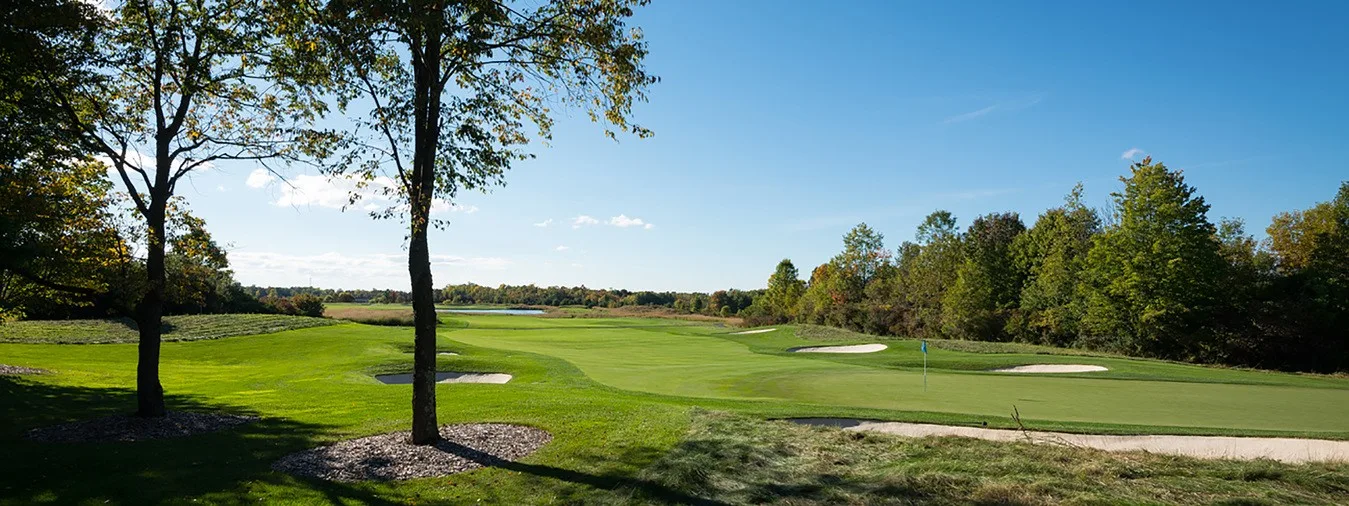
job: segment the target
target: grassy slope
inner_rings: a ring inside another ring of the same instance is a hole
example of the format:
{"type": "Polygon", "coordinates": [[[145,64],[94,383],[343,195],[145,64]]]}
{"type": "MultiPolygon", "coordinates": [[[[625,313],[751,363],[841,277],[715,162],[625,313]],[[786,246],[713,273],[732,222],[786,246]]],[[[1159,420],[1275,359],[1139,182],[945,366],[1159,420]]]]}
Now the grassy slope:
{"type": "Polygon", "coordinates": [[[1330,504],[1343,501],[1349,491],[1349,478],[1338,465],[1309,465],[1291,469],[1267,462],[1202,461],[1143,454],[1123,456],[1094,450],[1019,443],[997,445],[966,438],[909,438],[815,428],[713,412],[697,414],[689,435],[640,475],[661,485],[735,503],[844,504],[1037,504],[1053,502],[1098,504],[1213,503],[1240,497],[1243,504],[1330,504]]]}
{"type": "Polygon", "coordinates": [[[540,504],[658,502],[692,502],[703,496],[727,502],[757,502],[776,492],[778,500],[875,502],[898,496],[941,502],[968,492],[1029,494],[1030,499],[1061,500],[1082,487],[1080,478],[1094,480],[1092,496],[1107,502],[1148,498],[1149,487],[1201,491],[1165,498],[1199,503],[1221,497],[1264,497],[1277,502],[1334,502],[1333,494],[1349,493],[1349,467],[1326,465],[1289,466],[1267,463],[1205,463],[1182,459],[1095,455],[1093,465],[1070,466],[1082,454],[1041,449],[1042,453],[978,441],[924,440],[887,446],[851,446],[840,433],[832,432],[827,446],[814,447],[798,432],[819,430],[691,412],[694,405],[764,417],[827,413],[886,418],[950,416],[743,398],[734,367],[789,366],[806,370],[878,370],[874,367],[805,358],[755,354],[744,345],[713,335],[726,329],[659,320],[557,320],[496,316],[463,317],[469,328],[443,327],[441,347],[465,354],[440,358],[442,370],[510,372],[517,378],[507,385],[439,385],[441,422],[500,421],[537,425],[555,434],[554,442],[521,463],[449,477],[396,483],[332,484],[301,480],[271,472],[267,466],[282,455],[330,441],[407,428],[410,389],[375,383],[371,373],[408,370],[411,329],[344,325],[164,346],[163,381],[175,409],[215,409],[264,415],[265,422],[237,430],[185,439],[130,444],[45,445],[21,439],[27,428],[127,410],[132,404],[135,345],[77,346],[2,344],[4,362],[53,369],[57,374],[28,378],[0,377],[0,455],[0,503],[234,503],[475,503],[540,504]],[[648,354],[684,356],[678,363],[652,364],[640,391],[613,389],[615,368],[648,354]],[[779,454],[766,475],[740,457],[748,445],[767,448],[794,447],[809,451],[779,454]],[[849,496],[811,496],[811,485],[854,484],[862,477],[899,476],[881,485],[841,490],[849,496]],[[560,356],[593,357],[572,362],[524,349],[545,347],[560,356]],[[921,453],[904,449],[954,445],[957,450],[921,453]],[[660,390],[722,398],[681,398],[660,390]],[[1185,477],[1196,469],[1204,470],[1202,482],[1185,477]],[[678,381],[668,389],[652,386],[660,381],[678,381]],[[712,487],[689,481],[705,475],[712,487]],[[802,487],[771,488],[774,482],[802,487]],[[1156,477],[1145,487],[1137,478],[1156,477]]]}
{"type": "MultiPolygon", "coordinates": [[[[227,314],[223,315],[188,315],[168,316],[164,318],[165,330],[162,339],[167,342],[205,340],[254,334],[269,333],[336,324],[333,320],[299,316],[254,314],[227,314]]],[[[0,342],[25,343],[96,344],[117,343],[130,343],[138,341],[138,334],[133,322],[128,319],[102,320],[22,321],[0,325],[0,342]]]]}

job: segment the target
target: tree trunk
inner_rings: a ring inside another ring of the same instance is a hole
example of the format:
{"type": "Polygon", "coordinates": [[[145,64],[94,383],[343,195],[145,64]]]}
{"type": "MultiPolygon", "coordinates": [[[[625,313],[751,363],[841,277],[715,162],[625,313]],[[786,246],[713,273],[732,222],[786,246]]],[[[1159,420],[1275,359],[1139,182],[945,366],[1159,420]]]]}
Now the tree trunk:
{"type": "Polygon", "coordinates": [[[137,377],[137,417],[160,417],[166,414],[163,389],[159,379],[159,367],[163,304],[165,293],[165,213],[166,199],[152,197],[147,215],[148,237],[147,270],[148,286],[137,308],[137,322],[139,333],[137,377]]]}
{"type": "Polygon", "coordinates": [[[428,234],[430,226],[430,210],[435,188],[435,166],[440,130],[439,120],[441,87],[439,83],[440,69],[442,7],[437,1],[428,16],[422,41],[413,41],[422,45],[422,61],[414,61],[414,145],[413,173],[408,197],[410,206],[409,271],[411,282],[415,327],[414,350],[412,444],[432,444],[440,440],[436,410],[436,331],[438,320],[434,306],[433,283],[429,257],[428,234]]]}

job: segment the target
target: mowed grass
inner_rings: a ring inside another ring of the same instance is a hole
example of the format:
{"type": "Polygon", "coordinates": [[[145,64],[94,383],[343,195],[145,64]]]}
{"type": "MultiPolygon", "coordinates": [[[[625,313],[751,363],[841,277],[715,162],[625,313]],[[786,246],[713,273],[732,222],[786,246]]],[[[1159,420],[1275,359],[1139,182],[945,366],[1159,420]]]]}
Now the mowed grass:
{"type": "MultiPolygon", "coordinates": [[[[974,420],[968,414],[873,407],[867,404],[892,393],[838,382],[831,398],[763,391],[787,372],[849,378],[864,373],[908,376],[908,371],[821,358],[757,352],[725,328],[667,320],[611,319],[565,320],[489,315],[461,317],[441,327],[439,347],[463,354],[437,357],[441,371],[508,372],[516,378],[504,385],[452,384],[438,385],[440,422],[509,422],[541,427],[555,435],[551,444],[520,462],[447,477],[391,483],[334,484],[294,478],[270,471],[271,462],[289,453],[347,438],[406,429],[410,423],[410,387],[378,384],[372,374],[410,371],[412,329],[347,324],[199,342],[166,343],[163,348],[162,377],[172,408],[258,414],[264,421],[234,430],[188,438],[137,443],[41,444],[22,438],[29,428],[127,411],[134,405],[135,345],[0,344],[0,363],[46,368],[54,374],[0,380],[0,504],[691,504],[789,504],[1151,502],[1337,503],[1349,493],[1349,465],[1219,462],[943,438],[908,439],[795,426],[763,418],[824,415],[954,422],[974,420]]],[[[1120,422],[1121,412],[1102,411],[1089,422],[1033,422],[1082,430],[1142,431],[1149,427],[1120,422]]],[[[1335,399],[1316,398],[1283,417],[1278,433],[1299,432],[1299,416],[1336,416],[1335,399]]],[[[1109,379],[1106,383],[1233,387],[1239,397],[1272,385],[1109,379]]],[[[1170,431],[1262,433],[1239,425],[1204,428],[1163,426],[1170,431]]],[[[1009,376],[947,369],[941,375],[1002,381],[1009,376]]],[[[1278,388],[1335,394],[1341,387],[1287,385],[1278,388]]],[[[760,336],[767,342],[795,337],[789,329],[760,336]]],[[[1349,432],[1343,420],[1306,423],[1349,432]]],[[[988,416],[991,426],[1011,424],[1005,416],[988,416]]],[[[947,392],[975,399],[977,392],[947,392]]],[[[1060,389],[1047,383],[1026,388],[1060,389]]]]}
{"type": "MultiPolygon", "coordinates": [[[[336,324],[333,320],[320,318],[259,314],[229,314],[225,315],[180,315],[164,317],[164,322],[162,339],[167,342],[207,340],[254,334],[269,333],[336,324]]],[[[0,342],[24,343],[92,344],[132,343],[140,339],[136,325],[130,318],[100,320],[21,321],[0,324],[0,342]]]]}
{"type": "Polygon", "coordinates": [[[819,414],[862,408],[901,412],[889,416],[897,420],[932,421],[930,414],[942,414],[936,419],[959,423],[1006,425],[1014,408],[1039,428],[1101,432],[1241,434],[1282,432],[1349,439],[1349,381],[1337,378],[1225,370],[1141,360],[1027,355],[1004,356],[943,351],[931,353],[926,392],[923,388],[922,358],[915,343],[912,351],[899,345],[879,353],[847,355],[787,353],[786,349],[809,342],[795,337],[789,326],[764,334],[735,335],[728,329],[697,325],[678,325],[662,320],[591,320],[580,329],[552,320],[534,320],[525,325],[517,319],[466,317],[470,325],[454,338],[469,344],[556,356],[571,362],[596,381],[620,389],[689,397],[786,401],[816,405],[819,414]],[[1047,375],[975,372],[994,367],[1055,361],[1104,364],[1116,370],[1115,376],[1047,375]]]}

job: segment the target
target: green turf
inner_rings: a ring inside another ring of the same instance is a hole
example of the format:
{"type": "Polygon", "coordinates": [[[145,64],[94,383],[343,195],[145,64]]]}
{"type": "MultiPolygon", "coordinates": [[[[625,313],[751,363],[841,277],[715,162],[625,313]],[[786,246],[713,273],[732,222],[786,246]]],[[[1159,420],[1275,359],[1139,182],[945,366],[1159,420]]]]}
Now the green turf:
{"type": "MultiPolygon", "coordinates": [[[[282,315],[252,314],[228,314],[224,315],[181,315],[164,317],[164,331],[162,338],[165,342],[206,340],[252,334],[269,333],[336,324],[332,319],[282,315]]],[[[130,343],[138,341],[138,333],[134,322],[129,318],[101,320],[20,321],[0,324],[0,342],[81,344],[130,343]]]]}
{"type": "MultiPolygon", "coordinates": [[[[288,453],[342,439],[408,428],[410,388],[376,383],[372,374],[409,371],[412,329],[348,324],[163,346],[163,382],[173,409],[210,409],[263,415],[263,423],[199,437],[139,443],[39,444],[21,437],[28,428],[126,411],[133,405],[135,345],[0,344],[0,363],[49,369],[54,374],[0,379],[0,504],[135,504],[170,503],[430,504],[455,503],[543,504],[786,500],[876,502],[883,497],[916,497],[950,479],[953,493],[989,493],[1009,487],[1037,498],[1061,498],[1075,490],[1073,470],[1012,472],[1014,461],[993,470],[977,454],[1008,455],[1005,444],[962,441],[960,450],[878,459],[858,468],[828,468],[825,462],[782,457],[783,475],[829,485],[833,473],[885,474],[889,466],[911,466],[915,489],[875,487],[847,497],[796,495],[784,488],[776,499],[742,493],[777,475],[734,472],[743,443],[767,432],[752,419],[797,416],[844,416],[1008,426],[1011,403],[1036,427],[1113,432],[1277,433],[1349,438],[1349,380],[1256,373],[1137,361],[1152,378],[1031,378],[975,372],[971,364],[997,355],[953,356],[930,377],[932,389],[923,397],[902,346],[873,358],[785,355],[779,347],[803,340],[790,329],[749,336],[728,336],[733,329],[689,322],[649,319],[562,319],[473,314],[442,326],[439,348],[464,354],[438,358],[441,370],[510,373],[516,378],[505,385],[449,384],[438,386],[440,422],[481,421],[524,423],[550,431],[554,441],[522,462],[448,477],[395,483],[330,484],[270,472],[271,462],[288,453]],[[704,487],[687,479],[689,459],[704,461],[713,486],[704,487]],[[749,422],[718,423],[698,408],[739,413],[749,422]],[[709,426],[737,433],[725,442],[708,435],[709,426]]],[[[1311,503],[1348,491],[1345,465],[1212,464],[1186,459],[1131,461],[1132,457],[1096,456],[1108,473],[1165,471],[1151,486],[1202,487],[1205,493],[1177,497],[1186,503],[1249,497],[1298,498],[1311,503]],[[1280,492],[1272,496],[1242,476],[1276,474],[1280,492]],[[1208,472],[1203,485],[1180,484],[1184,471],[1208,472]]],[[[1148,489],[1114,484],[1113,477],[1092,489],[1097,502],[1138,501],[1148,489]]],[[[800,446],[791,430],[764,443],[800,446]]],[[[839,456],[854,453],[847,447],[830,448],[839,456]]]]}

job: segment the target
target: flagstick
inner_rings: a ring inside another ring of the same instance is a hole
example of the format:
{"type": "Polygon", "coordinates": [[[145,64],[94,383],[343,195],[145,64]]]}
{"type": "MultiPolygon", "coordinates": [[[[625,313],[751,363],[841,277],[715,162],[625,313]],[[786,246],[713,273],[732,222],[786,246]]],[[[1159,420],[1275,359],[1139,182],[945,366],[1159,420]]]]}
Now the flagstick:
{"type": "Polygon", "coordinates": [[[925,394],[927,391],[927,352],[925,340],[922,345],[923,347],[924,364],[923,377],[923,387],[925,394]]]}

